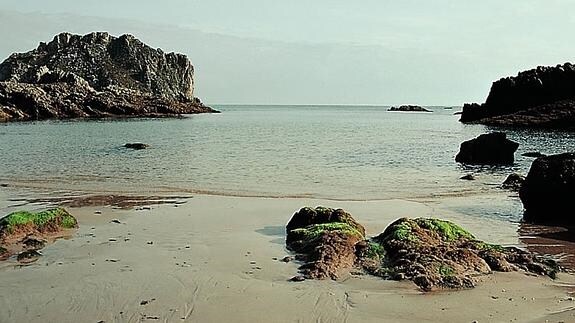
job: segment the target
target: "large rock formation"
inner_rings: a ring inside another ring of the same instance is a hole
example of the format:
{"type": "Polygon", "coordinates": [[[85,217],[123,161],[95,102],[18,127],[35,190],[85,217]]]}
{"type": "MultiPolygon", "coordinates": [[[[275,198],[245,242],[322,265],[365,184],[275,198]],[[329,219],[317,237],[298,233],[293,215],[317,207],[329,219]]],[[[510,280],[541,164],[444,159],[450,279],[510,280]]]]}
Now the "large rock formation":
{"type": "Polygon", "coordinates": [[[57,35],[50,43],[42,43],[34,50],[24,53],[13,54],[0,65],[0,120],[35,120],[53,118],[106,117],[121,116],[156,116],[208,112],[215,112],[211,108],[204,106],[199,99],[194,97],[194,69],[187,57],[181,54],[165,53],[159,49],[153,49],[130,35],[123,35],[116,38],[103,31],[82,36],[63,33],[57,35]]]}
{"type": "Polygon", "coordinates": [[[575,153],[566,153],[562,154],[547,156],[538,158],[533,162],[525,181],[520,190],[520,197],[525,208],[524,221],[543,224],[555,224],[573,226],[575,225],[575,218],[573,212],[574,208],[572,204],[575,191],[575,153]]]}
{"type": "Polygon", "coordinates": [[[520,73],[515,77],[503,78],[493,83],[491,90],[485,103],[481,104],[465,104],[460,122],[477,122],[490,125],[509,126],[531,126],[555,128],[575,128],[575,66],[569,63],[554,67],[540,67],[520,73]]]}
{"type": "Polygon", "coordinates": [[[479,241],[470,233],[453,223],[437,219],[418,218],[414,219],[402,218],[389,225],[383,233],[371,239],[366,239],[363,226],[355,221],[350,214],[342,209],[318,208],[303,208],[294,215],[286,227],[287,235],[286,244],[288,248],[298,254],[296,258],[305,262],[300,268],[302,275],[295,277],[291,280],[300,281],[306,279],[336,279],[346,272],[353,269],[387,279],[402,280],[406,279],[411,280],[424,291],[440,288],[470,288],[475,286],[477,277],[496,271],[506,271],[523,270],[553,277],[559,268],[552,260],[515,248],[508,248],[479,241]]]}
{"type": "Polygon", "coordinates": [[[519,144],[506,138],[506,134],[499,132],[493,132],[495,133],[483,134],[476,138],[466,141],[461,144],[459,153],[455,157],[456,162],[467,164],[485,164],[489,165],[510,164],[514,163],[514,153],[518,148],[519,144]]]}

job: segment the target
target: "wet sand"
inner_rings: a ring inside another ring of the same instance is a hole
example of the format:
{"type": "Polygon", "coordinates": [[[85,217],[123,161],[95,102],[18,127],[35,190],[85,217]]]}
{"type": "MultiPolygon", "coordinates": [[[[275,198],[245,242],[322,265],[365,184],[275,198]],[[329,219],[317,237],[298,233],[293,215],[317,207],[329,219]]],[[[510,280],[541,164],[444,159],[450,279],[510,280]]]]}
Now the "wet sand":
{"type": "Polygon", "coordinates": [[[522,273],[498,273],[488,276],[473,290],[439,292],[423,294],[412,283],[387,281],[367,276],[348,276],[339,281],[307,281],[298,283],[286,281],[297,273],[297,262],[285,263],[278,260],[286,255],[284,225],[299,207],[320,205],[345,208],[365,227],[369,235],[378,234],[392,221],[400,217],[434,216],[455,221],[468,229],[481,239],[507,245],[519,244],[518,225],[507,221],[464,216],[438,208],[437,204],[427,204],[401,200],[344,202],[308,199],[279,199],[209,196],[196,195],[183,204],[166,204],[136,209],[90,206],[69,209],[79,220],[80,228],[71,239],[58,241],[42,250],[43,256],[33,265],[22,267],[12,260],[0,264],[0,281],[3,289],[0,295],[0,322],[295,322],[473,322],[518,322],[575,321],[572,310],[575,305],[570,293],[575,280],[572,275],[563,274],[555,281],[545,277],[528,277],[522,273]],[[116,218],[120,223],[110,222],[116,218]]]}

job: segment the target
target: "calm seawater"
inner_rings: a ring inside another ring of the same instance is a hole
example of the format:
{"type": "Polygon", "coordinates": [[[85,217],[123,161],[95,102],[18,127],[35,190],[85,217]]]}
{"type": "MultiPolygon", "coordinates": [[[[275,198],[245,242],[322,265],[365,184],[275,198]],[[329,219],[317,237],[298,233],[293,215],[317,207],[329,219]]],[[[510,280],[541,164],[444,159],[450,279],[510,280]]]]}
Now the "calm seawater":
{"type": "Polygon", "coordinates": [[[376,199],[430,197],[474,193],[492,190],[512,171],[526,174],[533,159],[520,156],[522,152],[533,151],[556,153],[575,149],[575,134],[543,131],[507,131],[509,138],[520,143],[515,165],[509,167],[465,168],[453,161],[461,142],[493,129],[478,125],[462,125],[453,114],[457,109],[433,108],[434,113],[412,113],[388,112],[386,107],[343,106],[215,106],[224,113],[196,115],[183,119],[156,119],[89,121],[54,121],[0,124],[0,182],[25,186],[74,191],[123,192],[206,192],[216,194],[275,197],[302,196],[337,199],[376,199]],[[143,142],[152,145],[149,149],[137,151],[125,149],[122,145],[129,142],[143,142]],[[458,178],[470,172],[476,173],[478,181],[464,182],[458,178]]]}

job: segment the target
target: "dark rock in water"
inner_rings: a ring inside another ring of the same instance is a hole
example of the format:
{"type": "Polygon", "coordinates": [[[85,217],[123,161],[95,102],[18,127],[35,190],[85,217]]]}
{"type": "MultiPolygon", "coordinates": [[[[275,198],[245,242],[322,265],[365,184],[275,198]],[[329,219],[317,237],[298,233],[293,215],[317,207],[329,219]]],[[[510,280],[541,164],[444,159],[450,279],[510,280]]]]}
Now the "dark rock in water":
{"type": "Polygon", "coordinates": [[[388,111],[392,111],[411,112],[433,112],[420,106],[410,105],[403,105],[399,107],[392,107],[388,109],[388,111]]]}
{"type": "Polygon", "coordinates": [[[511,173],[505,180],[502,184],[501,187],[505,189],[507,189],[518,192],[525,180],[525,178],[519,174],[515,173],[511,173]]]}
{"type": "Polygon", "coordinates": [[[82,36],[63,33],[57,35],[50,43],[42,43],[35,49],[26,53],[14,53],[0,65],[0,121],[103,117],[150,116],[162,116],[216,111],[203,105],[194,95],[193,67],[187,57],[181,54],[168,53],[149,47],[130,35],[123,35],[116,38],[103,31],[82,36]]]}
{"type": "Polygon", "coordinates": [[[472,174],[469,174],[465,175],[459,178],[462,180],[474,180],[476,179],[474,175],[472,174]]]}
{"type": "Polygon", "coordinates": [[[477,122],[490,125],[507,126],[522,126],[556,128],[575,128],[575,66],[569,63],[552,67],[540,67],[520,73],[515,77],[503,78],[493,83],[488,98],[484,104],[465,104],[460,122],[477,122]]]}
{"type": "Polygon", "coordinates": [[[143,143],[126,143],[124,146],[124,147],[129,149],[140,150],[145,149],[151,147],[147,144],[143,143]]]}
{"type": "Polygon", "coordinates": [[[489,165],[512,164],[514,161],[514,154],[520,144],[507,139],[505,133],[497,132],[493,132],[495,133],[483,134],[476,138],[462,143],[459,152],[455,158],[456,162],[467,164],[480,164],[489,165]]]}
{"type": "Polygon", "coordinates": [[[524,217],[524,221],[542,224],[556,224],[572,226],[575,225],[575,218],[573,215],[573,198],[575,190],[575,153],[565,153],[563,154],[546,156],[538,158],[533,162],[523,185],[520,191],[520,197],[525,209],[524,217]]]}
{"type": "Polygon", "coordinates": [[[319,207],[314,209],[307,207],[295,213],[286,228],[287,232],[286,244],[289,249],[304,255],[305,264],[299,268],[305,278],[316,279],[323,279],[327,278],[336,279],[344,272],[352,267],[356,260],[356,244],[365,239],[365,229],[351,217],[351,215],[340,209],[334,209],[319,207]]]}
{"type": "MultiPolygon", "coordinates": [[[[508,248],[479,241],[470,233],[453,223],[437,219],[420,218],[416,219],[402,218],[389,225],[382,234],[368,241],[353,225],[358,225],[348,213],[344,218],[349,222],[320,222],[315,224],[304,221],[301,214],[313,215],[312,208],[304,208],[294,215],[290,223],[294,222],[304,226],[291,226],[287,233],[292,236],[287,244],[288,248],[298,253],[296,258],[306,262],[300,269],[302,275],[294,277],[291,281],[302,281],[306,279],[337,279],[343,271],[353,268],[387,279],[400,280],[411,280],[425,292],[438,288],[471,288],[475,286],[478,276],[489,274],[493,271],[506,271],[523,270],[554,276],[559,268],[554,261],[516,248],[508,248]]],[[[320,208],[320,214],[332,214],[337,210],[320,208]]],[[[317,215],[310,218],[318,220],[317,215]]]]}
{"type": "Polygon", "coordinates": [[[30,250],[22,252],[17,255],[17,258],[18,262],[26,264],[29,263],[37,261],[42,255],[36,250],[32,249],[34,250],[30,250]]]}
{"type": "Polygon", "coordinates": [[[539,158],[540,157],[545,157],[546,155],[539,152],[527,152],[520,155],[527,157],[539,158]]]}

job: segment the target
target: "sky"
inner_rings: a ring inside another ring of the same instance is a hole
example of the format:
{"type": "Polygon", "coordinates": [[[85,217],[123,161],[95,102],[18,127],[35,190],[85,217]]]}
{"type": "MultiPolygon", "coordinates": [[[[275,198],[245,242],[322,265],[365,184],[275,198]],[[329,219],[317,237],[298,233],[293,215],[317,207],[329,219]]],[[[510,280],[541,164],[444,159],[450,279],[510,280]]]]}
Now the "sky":
{"type": "Polygon", "coordinates": [[[575,60],[575,0],[478,0],[404,0],[400,1],[378,0],[347,1],[333,0],[292,0],[288,1],[268,0],[166,0],[162,1],[136,0],[49,0],[0,0],[0,60],[15,52],[28,51],[62,31],[84,34],[93,31],[108,31],[115,35],[130,33],[151,46],[187,54],[196,69],[196,95],[209,104],[379,104],[461,105],[466,102],[484,102],[493,81],[541,65],[554,65],[575,60]]]}

